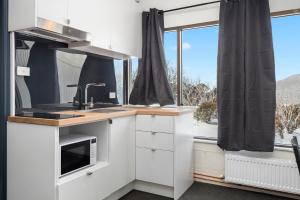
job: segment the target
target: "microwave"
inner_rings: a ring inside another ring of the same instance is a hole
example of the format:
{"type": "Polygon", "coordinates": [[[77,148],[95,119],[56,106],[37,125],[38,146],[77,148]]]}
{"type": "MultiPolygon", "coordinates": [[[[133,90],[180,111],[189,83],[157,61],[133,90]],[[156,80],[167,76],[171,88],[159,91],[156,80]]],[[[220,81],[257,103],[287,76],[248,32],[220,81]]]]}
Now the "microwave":
{"type": "Polygon", "coordinates": [[[69,135],[64,135],[60,136],[59,147],[60,145],[59,156],[60,154],[59,164],[59,168],[60,176],[63,176],[79,170],[93,165],[96,164],[97,140],[97,138],[93,136],[89,136],[72,134],[67,134],[69,135]]]}

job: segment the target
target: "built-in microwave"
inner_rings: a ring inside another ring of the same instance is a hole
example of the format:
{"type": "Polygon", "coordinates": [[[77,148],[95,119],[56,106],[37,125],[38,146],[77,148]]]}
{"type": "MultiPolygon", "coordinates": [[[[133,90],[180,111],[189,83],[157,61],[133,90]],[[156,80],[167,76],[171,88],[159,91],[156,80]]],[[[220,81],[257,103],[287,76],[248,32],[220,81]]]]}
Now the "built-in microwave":
{"type": "Polygon", "coordinates": [[[60,136],[60,158],[59,160],[60,176],[63,176],[92,165],[96,164],[97,140],[97,138],[93,136],[89,136],[73,134],[70,134],[66,135],[60,136]]]}

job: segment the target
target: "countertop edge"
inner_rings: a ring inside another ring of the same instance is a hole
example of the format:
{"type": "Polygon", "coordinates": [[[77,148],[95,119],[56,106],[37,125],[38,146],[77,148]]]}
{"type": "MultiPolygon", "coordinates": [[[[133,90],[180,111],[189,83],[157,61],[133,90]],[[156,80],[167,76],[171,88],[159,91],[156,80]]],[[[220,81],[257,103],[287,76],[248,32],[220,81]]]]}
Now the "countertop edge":
{"type": "Polygon", "coordinates": [[[21,123],[37,125],[52,126],[63,127],[84,124],[91,123],[122,117],[138,115],[147,115],[170,116],[177,116],[188,113],[192,112],[195,110],[192,108],[136,108],[128,108],[124,107],[124,109],[129,109],[121,112],[107,113],[87,113],[76,111],[72,111],[60,112],[58,113],[73,114],[83,115],[85,116],[75,118],[63,119],[58,120],[54,119],[33,118],[29,117],[9,116],[7,121],[15,123],[21,123]]]}

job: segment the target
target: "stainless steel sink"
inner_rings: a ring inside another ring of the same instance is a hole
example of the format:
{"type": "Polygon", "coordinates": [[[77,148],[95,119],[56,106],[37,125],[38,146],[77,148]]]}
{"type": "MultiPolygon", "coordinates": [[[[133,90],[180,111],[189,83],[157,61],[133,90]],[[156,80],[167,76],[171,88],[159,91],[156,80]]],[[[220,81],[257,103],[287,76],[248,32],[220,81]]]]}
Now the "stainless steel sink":
{"type": "Polygon", "coordinates": [[[82,110],[82,112],[95,113],[109,113],[120,112],[127,111],[129,110],[119,109],[113,109],[103,108],[105,109],[101,108],[103,109],[98,109],[86,110],[82,110]]]}

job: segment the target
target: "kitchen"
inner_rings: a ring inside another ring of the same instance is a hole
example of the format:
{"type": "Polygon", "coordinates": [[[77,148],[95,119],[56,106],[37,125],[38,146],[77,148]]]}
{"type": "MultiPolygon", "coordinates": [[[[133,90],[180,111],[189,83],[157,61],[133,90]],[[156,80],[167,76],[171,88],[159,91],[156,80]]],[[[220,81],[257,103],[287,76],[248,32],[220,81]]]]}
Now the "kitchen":
{"type": "MultiPolygon", "coordinates": [[[[196,137],[195,112],[198,106],[183,106],[183,85],[182,58],[178,55],[176,62],[177,68],[176,87],[170,84],[168,78],[167,63],[164,50],[164,32],[177,30],[178,47],[174,50],[179,55],[191,46],[183,45],[180,37],[182,31],[201,23],[202,27],[209,26],[219,20],[220,1],[202,1],[192,0],[185,3],[178,1],[171,3],[143,0],[88,0],[84,2],[77,0],[26,0],[5,0],[6,27],[7,31],[3,35],[7,40],[8,54],[4,73],[5,88],[1,102],[4,122],[5,159],[3,171],[5,186],[4,199],[13,200],[61,200],[132,199],[156,199],[204,199],[212,186],[215,191],[225,191],[231,194],[242,192],[249,192],[248,196],[259,194],[261,199],[268,198],[282,199],[297,198],[300,191],[297,163],[291,148],[274,146],[273,135],[268,134],[274,126],[262,125],[265,131],[264,140],[246,139],[251,142],[242,147],[235,146],[239,135],[227,135],[227,130],[218,130],[219,138],[214,140],[207,138],[196,137]],[[281,185],[269,186],[249,183],[241,184],[230,176],[228,162],[242,156],[234,151],[247,150],[249,154],[242,154],[249,160],[261,159],[261,163],[274,160],[288,163],[283,173],[290,173],[289,184],[286,188],[281,185]],[[133,73],[134,63],[137,59],[137,69],[133,73]],[[254,154],[258,151],[267,153],[254,154]]],[[[299,15],[300,3],[290,0],[285,6],[277,0],[264,1],[264,17],[270,1],[271,15],[299,15]]],[[[229,123],[224,113],[216,113],[224,122],[229,123]]],[[[224,106],[225,111],[231,103],[223,104],[217,99],[219,107],[224,106]]],[[[227,84],[229,80],[226,73],[220,83],[227,84]]],[[[235,3],[221,0],[224,7],[235,3]]],[[[267,59],[264,64],[273,66],[272,59],[267,59]]],[[[262,98],[269,98],[272,106],[272,92],[262,98]]],[[[220,45],[227,45],[228,40],[219,40],[220,45]]],[[[271,69],[266,76],[273,82],[271,69]]],[[[245,7],[250,10],[258,7],[252,7],[245,3],[245,7]]],[[[223,55],[224,48],[220,46],[219,55],[223,55]]],[[[263,48],[269,49],[269,43],[265,42],[263,48]]],[[[273,87],[263,82],[269,89],[273,91],[273,87]]],[[[271,113],[266,120],[274,119],[271,113]]],[[[217,199],[213,195],[207,199],[217,199]]],[[[217,71],[221,77],[223,71],[217,71]]],[[[224,91],[218,90],[218,96],[224,91]]],[[[231,117],[241,116],[237,115],[227,115],[231,117]]],[[[269,22],[266,16],[267,29],[269,22]]]]}

